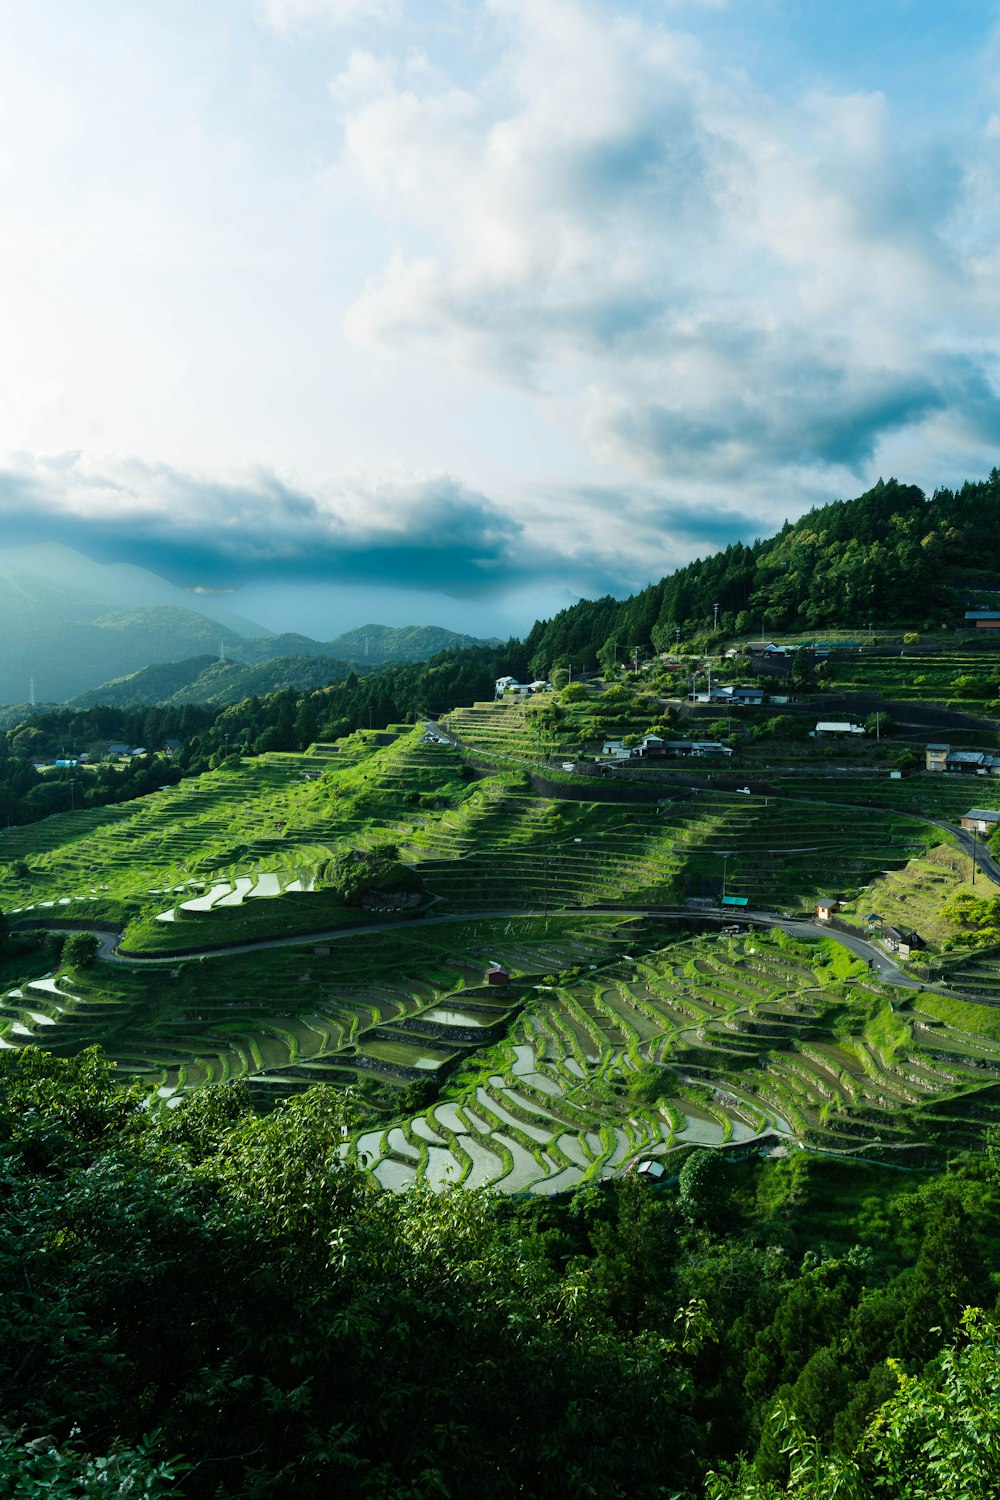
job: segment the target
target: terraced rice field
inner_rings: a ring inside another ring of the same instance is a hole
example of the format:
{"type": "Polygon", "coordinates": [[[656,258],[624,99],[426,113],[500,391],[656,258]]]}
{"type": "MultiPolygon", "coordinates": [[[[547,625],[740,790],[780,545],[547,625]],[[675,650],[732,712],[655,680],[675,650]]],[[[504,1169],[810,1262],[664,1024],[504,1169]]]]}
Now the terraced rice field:
{"type": "Polygon", "coordinates": [[[888,770],[879,771],[819,773],[814,766],[797,769],[767,770],[766,779],[769,790],[780,797],[827,805],[851,804],[889,809],[958,824],[959,817],[972,806],[1000,808],[1000,784],[991,779],[952,773],[914,772],[897,781],[891,779],[888,770]]]}
{"type": "Polygon", "coordinates": [[[490,1185],[506,1192],[556,1193],[686,1144],[738,1144],[763,1136],[851,1153],[876,1140],[887,1151],[912,1144],[926,1123],[937,1137],[967,1131],[970,1106],[991,1111],[990,1090],[1000,1074],[1000,1043],[980,1040],[974,1053],[962,1032],[914,1009],[901,1028],[903,1043],[883,1047],[864,1034],[864,1007],[873,999],[870,989],[835,996],[802,955],[757,938],[736,943],[696,940],[617,964],[599,974],[540,989],[477,1074],[468,1063],[449,1084],[446,1097],[390,1131],[364,1131],[352,1142],[350,1151],[384,1186],[401,1189],[417,1181],[490,1185]],[[856,1009],[857,1034],[827,1025],[831,1005],[856,1009]]]}
{"type": "Polygon", "coordinates": [[[920,646],[906,647],[902,656],[884,656],[862,653],[837,654],[830,660],[830,678],[836,690],[880,691],[886,699],[910,699],[961,706],[966,702],[986,701],[997,697],[996,682],[1000,665],[995,642],[982,641],[940,651],[921,651],[920,646]]]}
{"type": "Polygon", "coordinates": [[[284,882],[310,878],[338,846],[360,847],[385,838],[408,835],[433,816],[433,803],[460,800],[466,789],[458,774],[460,758],[449,746],[423,746],[419,733],[408,731],[387,747],[355,735],[335,755],[330,747],[314,746],[308,755],[267,755],[233,768],[220,769],[120,807],[59,815],[39,824],[0,833],[0,868],[30,855],[30,890],[6,868],[0,889],[4,910],[53,901],[144,899],[150,891],[210,876],[232,879],[266,870],[277,871],[284,882]]]}
{"type": "MultiPolygon", "coordinates": [[[[807,904],[818,894],[860,890],[880,871],[898,872],[933,905],[948,879],[949,851],[924,859],[941,835],[910,816],[863,806],[862,785],[832,816],[805,797],[744,797],[717,786],[665,785],[661,803],[553,801],[536,796],[516,769],[469,783],[453,746],[426,743],[415,729],[382,744],[366,737],[218,771],[123,808],[51,819],[29,847],[19,829],[0,836],[0,859],[33,861],[30,899],[9,872],[0,902],[63,917],[93,910],[140,910],[170,945],[257,908],[288,921],[288,891],[306,892],[332,853],[389,839],[420,872],[436,914],[520,911],[538,915],[420,926],[256,954],[164,963],[155,973],[101,964],[70,981],[59,974],[19,982],[0,1000],[0,1047],[40,1045],[63,1055],[98,1042],[126,1075],[140,1077],[164,1099],[201,1084],[244,1078],[264,1103],[316,1084],[370,1086],[383,1113],[346,1145],[384,1187],[490,1184],[504,1191],[557,1192],[685,1144],[736,1144],[761,1136],[834,1150],[969,1139],[1000,1098],[1000,1038],[942,1012],[940,996],[897,1013],[863,972],[837,980],[821,950],[775,938],[668,940],[628,913],[726,890],[764,908],[807,904]],[[405,1110],[390,1106],[408,1090],[432,1084],[438,1102],[405,1110]],[[509,992],[485,988],[484,971],[496,959],[514,974],[509,992]],[[620,908],[619,915],[559,915],[587,908],[620,908]]],[[[961,966],[987,997],[1000,989],[990,958],[980,955],[961,966]]],[[[484,710],[484,736],[507,724],[515,735],[517,710],[501,705],[484,710]]],[[[955,805],[956,790],[929,777],[942,804],[955,805]]],[[[516,760],[512,738],[500,758],[516,760]]]]}
{"type": "Polygon", "coordinates": [[[68,987],[57,975],[16,987],[0,1003],[0,1039],[8,1046],[36,1042],[64,1056],[96,1043],[127,1073],[144,1078],[157,1088],[173,1089],[249,1077],[271,1094],[298,1091],[313,1081],[349,1082],[361,1075],[404,1084],[491,1039],[519,1004],[518,991],[481,993],[487,968],[498,955],[517,972],[536,975],[555,967],[604,960],[616,941],[613,921],[580,928],[564,921],[546,923],[530,920],[463,924],[420,932],[406,928],[318,947],[291,947],[146,969],[99,964],[68,987]],[[476,1020],[462,1019],[461,1010],[471,1010],[476,1020]]]}
{"type": "MultiPolygon", "coordinates": [[[[320,746],[308,755],[267,756],[234,770],[220,770],[120,809],[54,818],[45,825],[45,844],[32,855],[31,900],[10,877],[0,887],[0,901],[9,909],[90,902],[105,915],[121,900],[155,918],[164,916],[163,892],[198,902],[208,891],[180,889],[192,880],[220,888],[219,903],[230,904],[271,876],[285,889],[309,888],[324,864],[341,847],[361,848],[379,840],[396,842],[443,909],[468,910],[672,903],[687,895],[716,895],[726,868],[728,891],[762,906],[807,903],[832,885],[840,891],[865,884],[874,871],[901,866],[929,842],[922,825],[888,813],[844,808],[834,822],[799,804],[742,798],[709,786],[669,798],[665,804],[554,802],[532,796],[504,774],[471,785],[460,778],[460,757],[452,746],[425,743],[416,729],[381,747],[352,737],[342,754],[320,746]]],[[[0,834],[0,857],[14,858],[15,839],[0,834]]],[[[501,722],[513,711],[500,704],[490,711],[501,722]]]]}
{"type": "MultiPolygon", "coordinates": [[[[526,904],[537,909],[610,903],[672,904],[687,894],[717,895],[725,872],[728,894],[745,896],[759,908],[809,902],[830,887],[843,891],[865,883],[877,870],[903,866],[932,840],[922,825],[887,814],[845,808],[835,822],[773,801],[769,806],[708,788],[695,798],[665,806],[605,803],[563,803],[558,806],[516,791],[500,791],[454,829],[456,841],[464,836],[465,848],[436,848],[434,863],[420,866],[427,889],[453,906],[468,909],[526,904]]],[[[413,840],[406,849],[419,862],[424,850],[413,840]]]]}

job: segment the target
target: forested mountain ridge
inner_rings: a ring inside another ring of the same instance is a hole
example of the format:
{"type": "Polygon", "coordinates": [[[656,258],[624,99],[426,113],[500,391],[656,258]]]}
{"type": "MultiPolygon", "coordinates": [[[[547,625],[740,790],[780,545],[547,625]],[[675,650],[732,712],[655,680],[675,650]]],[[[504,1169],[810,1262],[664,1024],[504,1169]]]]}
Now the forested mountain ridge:
{"type": "Polygon", "coordinates": [[[290,686],[302,691],[322,687],[348,675],[349,665],[326,656],[302,655],[273,657],[252,664],[200,654],[182,661],[155,664],[105,683],[68,701],[69,709],[86,709],[97,705],[124,708],[131,708],[153,704],[163,707],[194,703],[225,706],[253,696],[277,692],[290,686]]]}
{"type": "Polygon", "coordinates": [[[617,649],[670,649],[678,638],[703,637],[712,631],[717,604],[719,632],[734,634],[910,623],[938,625],[958,608],[964,594],[997,587],[1000,576],[1000,470],[994,469],[986,481],[965,483],[959,490],[940,489],[929,500],[919,488],[889,479],[854,500],[830,502],[785,525],[774,537],[749,544],[736,542],[709,557],[692,562],[626,600],[584,600],[533,626],[524,642],[533,672],[572,662],[579,669],[611,664],[617,649]]]}
{"type": "Polygon", "coordinates": [[[362,665],[374,665],[423,661],[446,650],[481,647],[493,647],[501,643],[494,638],[478,638],[435,626],[416,626],[394,627],[376,624],[365,624],[334,638],[325,644],[332,655],[362,665]]]}

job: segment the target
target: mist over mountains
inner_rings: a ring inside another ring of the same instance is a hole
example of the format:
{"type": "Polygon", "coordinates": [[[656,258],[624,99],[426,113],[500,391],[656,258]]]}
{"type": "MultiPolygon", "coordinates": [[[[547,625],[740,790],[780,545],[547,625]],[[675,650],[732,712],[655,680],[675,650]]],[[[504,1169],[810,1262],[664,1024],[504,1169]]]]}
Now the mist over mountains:
{"type": "Polygon", "coordinates": [[[0,627],[5,645],[0,664],[0,702],[107,702],[164,701],[179,693],[184,701],[221,702],[284,685],[311,687],[346,674],[351,662],[370,666],[417,660],[450,646],[478,644],[475,638],[433,626],[393,628],[369,623],[326,643],[293,633],[276,633],[228,608],[219,597],[181,589],[151,571],[128,564],[101,564],[57,543],[8,550],[0,560],[0,627]]]}

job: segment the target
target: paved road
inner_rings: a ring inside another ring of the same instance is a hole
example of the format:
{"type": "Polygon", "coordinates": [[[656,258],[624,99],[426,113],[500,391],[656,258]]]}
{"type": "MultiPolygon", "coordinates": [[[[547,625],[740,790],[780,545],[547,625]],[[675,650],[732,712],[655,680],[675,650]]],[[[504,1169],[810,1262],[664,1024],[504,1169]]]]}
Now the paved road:
{"type": "Polygon", "coordinates": [[[872,967],[872,977],[884,984],[917,989],[933,989],[937,986],[922,983],[905,972],[877,946],[851,934],[847,934],[818,923],[783,919],[767,913],[754,913],[750,919],[772,926],[780,926],[791,935],[813,938],[830,938],[847,948],[860,958],[869,962],[872,967]]]}
{"type": "MultiPolygon", "coordinates": [[[[107,933],[96,933],[100,941],[99,957],[107,961],[140,966],[175,966],[188,961],[229,956],[268,949],[307,944],[329,944],[346,938],[376,934],[410,928],[416,931],[432,926],[480,921],[521,920],[546,915],[538,910],[516,910],[457,913],[419,918],[394,918],[383,921],[256,941],[225,947],[207,948],[191,954],[156,957],[128,957],[117,952],[118,937],[107,933]]],[[[907,974],[876,946],[860,938],[833,930],[821,924],[784,917],[778,912],[741,912],[740,920],[783,929],[791,935],[807,938],[832,938],[872,965],[872,977],[885,984],[910,988],[930,988],[907,974]]],[[[693,910],[685,907],[647,907],[591,906],[584,908],[565,908],[550,912],[550,916],[604,914],[710,919],[722,925],[733,922],[733,912],[720,909],[693,910]]]]}
{"type": "MultiPolygon", "coordinates": [[[[100,942],[98,957],[119,963],[150,965],[172,965],[204,958],[222,958],[237,954],[294,945],[330,943],[345,938],[370,935],[409,928],[419,931],[428,926],[487,920],[521,920],[544,915],[536,910],[494,911],[458,913],[418,918],[399,917],[379,922],[340,927],[309,933],[298,933],[279,938],[257,940],[241,944],[206,948],[193,953],[165,955],[161,957],[133,957],[117,952],[118,936],[97,932],[100,942]]],[[[646,914],[645,909],[626,910],[608,907],[602,910],[620,912],[624,915],[642,916],[646,914]]],[[[548,913],[552,917],[565,914],[574,915],[585,910],[596,912],[599,908],[587,908],[548,913]]]]}

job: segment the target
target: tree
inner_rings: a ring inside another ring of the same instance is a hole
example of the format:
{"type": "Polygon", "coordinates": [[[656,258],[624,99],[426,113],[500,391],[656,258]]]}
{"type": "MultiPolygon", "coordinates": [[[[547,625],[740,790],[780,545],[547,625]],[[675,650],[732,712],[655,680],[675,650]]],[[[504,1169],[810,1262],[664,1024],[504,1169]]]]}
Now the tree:
{"type": "Polygon", "coordinates": [[[897,1392],[876,1411],[855,1451],[847,1457],[828,1452],[785,1405],[779,1405],[772,1418],[790,1471],[787,1483],[761,1480],[746,1462],[729,1474],[709,1473],[706,1489],[708,1500],[869,1500],[874,1494],[886,1500],[993,1500],[1000,1491],[1000,1353],[995,1325],[976,1309],[963,1314],[960,1337],[924,1375],[908,1376],[896,1361],[888,1361],[898,1383],[897,1392]]]}
{"type": "Polygon", "coordinates": [[[98,953],[100,945],[97,936],[90,932],[75,932],[67,935],[61,950],[61,964],[68,968],[81,968],[90,966],[94,961],[98,953]]]}
{"type": "Polygon", "coordinates": [[[163,1459],[154,1452],[159,1434],[153,1433],[133,1447],[115,1442],[108,1454],[96,1457],[71,1442],[59,1445],[50,1435],[29,1440],[25,1434],[0,1433],[0,1469],[6,1494],[14,1500],[110,1500],[116,1496],[132,1495],[150,1500],[172,1500],[184,1492],[174,1483],[189,1466],[176,1459],[163,1459]]]}
{"type": "MultiPolygon", "coordinates": [[[[383,1194],[342,1155],[358,1123],[353,1100],[322,1086],[256,1116],[242,1090],[219,1085],[161,1111],[139,1087],[124,1089],[95,1052],[66,1062],[27,1048],[0,1053],[0,1386],[6,1430],[0,1428],[0,1490],[26,1500],[135,1494],[165,1500],[182,1450],[185,1500],[265,1497],[477,1495],[482,1500],[624,1494],[648,1500],[694,1484],[699,1427],[693,1419],[690,1372],[706,1333],[699,1308],[683,1307],[664,1333],[621,1331],[603,1304],[604,1281],[613,1302],[614,1244],[591,1296],[584,1276],[555,1262],[545,1237],[531,1231],[530,1209],[471,1192],[383,1194]]],[[[621,1198],[621,1236],[659,1275],[670,1262],[657,1229],[661,1211],[637,1186],[621,1198]]]]}
{"type": "Polygon", "coordinates": [[[697,1227],[716,1228],[722,1222],[728,1198],[727,1185],[725,1181],[726,1166],[724,1160],[718,1152],[708,1149],[695,1149],[685,1160],[679,1175],[678,1210],[690,1224],[697,1227]]]}

